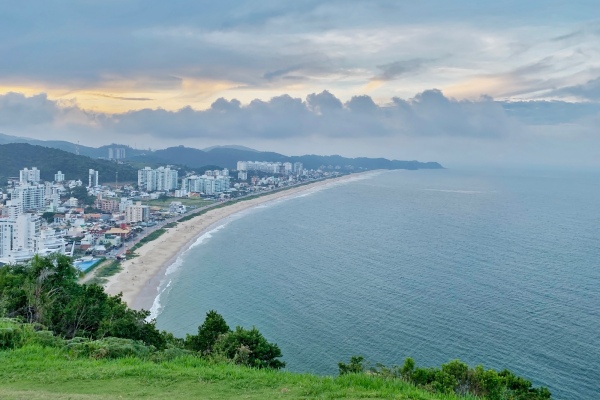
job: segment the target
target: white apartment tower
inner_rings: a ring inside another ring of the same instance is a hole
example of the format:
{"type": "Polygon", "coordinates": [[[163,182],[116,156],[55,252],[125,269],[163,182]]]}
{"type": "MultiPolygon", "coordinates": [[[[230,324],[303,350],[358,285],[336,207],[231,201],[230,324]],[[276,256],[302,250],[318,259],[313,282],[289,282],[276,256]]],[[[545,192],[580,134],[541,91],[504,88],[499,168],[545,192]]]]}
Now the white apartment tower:
{"type": "Polygon", "coordinates": [[[88,178],[88,187],[94,187],[99,186],[99,182],[98,177],[99,179],[98,172],[98,171],[93,169],[89,169],[88,178]]]}
{"type": "Polygon", "coordinates": [[[303,164],[300,162],[295,162],[293,168],[293,172],[297,174],[298,175],[302,174],[303,170],[303,164]]]}
{"type": "Polygon", "coordinates": [[[58,183],[63,182],[65,179],[65,175],[60,171],[58,171],[54,176],[54,181],[58,183]]]}
{"type": "Polygon", "coordinates": [[[177,189],[178,179],[178,171],[167,166],[168,167],[160,167],[154,170],[148,166],[141,170],[138,170],[138,186],[140,190],[144,190],[149,192],[154,191],[169,191],[177,189]]]}
{"type": "Polygon", "coordinates": [[[36,254],[65,253],[65,240],[57,236],[53,230],[41,230],[41,218],[31,214],[20,214],[18,215],[11,215],[0,218],[0,261],[4,263],[11,264],[23,262],[29,260],[36,254]]]}
{"type": "Polygon", "coordinates": [[[29,259],[40,250],[40,237],[41,219],[31,214],[21,214],[14,218],[8,217],[0,218],[0,261],[11,264],[29,259]]]}
{"type": "Polygon", "coordinates": [[[31,170],[25,168],[22,170],[20,170],[20,183],[23,184],[30,183],[37,184],[40,180],[40,170],[33,166],[31,170]]]}
{"type": "Polygon", "coordinates": [[[210,176],[205,175],[201,176],[193,176],[187,177],[182,180],[182,189],[187,192],[202,193],[209,195],[220,193],[227,191],[230,187],[229,177],[219,176],[210,176]]]}
{"type": "Polygon", "coordinates": [[[15,204],[19,203],[21,212],[32,210],[39,210],[45,208],[45,185],[41,184],[36,185],[22,185],[14,188],[11,194],[11,199],[14,205],[15,204]]]}

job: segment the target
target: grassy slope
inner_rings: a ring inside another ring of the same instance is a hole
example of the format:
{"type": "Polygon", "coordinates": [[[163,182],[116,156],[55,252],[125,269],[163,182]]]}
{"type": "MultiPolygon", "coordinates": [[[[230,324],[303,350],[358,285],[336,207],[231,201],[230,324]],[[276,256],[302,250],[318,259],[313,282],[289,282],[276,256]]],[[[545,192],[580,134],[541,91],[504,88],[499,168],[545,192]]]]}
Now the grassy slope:
{"type": "Polygon", "coordinates": [[[199,358],[183,357],[160,363],[131,358],[125,358],[113,360],[80,358],[72,359],[61,349],[31,345],[16,350],[0,351],[0,399],[112,399],[133,398],[156,399],[228,399],[235,398],[254,399],[343,398],[347,399],[384,398],[429,400],[434,399],[453,399],[457,397],[433,395],[398,380],[388,380],[366,375],[348,375],[336,378],[267,370],[256,370],[229,364],[212,364],[199,358]]]}

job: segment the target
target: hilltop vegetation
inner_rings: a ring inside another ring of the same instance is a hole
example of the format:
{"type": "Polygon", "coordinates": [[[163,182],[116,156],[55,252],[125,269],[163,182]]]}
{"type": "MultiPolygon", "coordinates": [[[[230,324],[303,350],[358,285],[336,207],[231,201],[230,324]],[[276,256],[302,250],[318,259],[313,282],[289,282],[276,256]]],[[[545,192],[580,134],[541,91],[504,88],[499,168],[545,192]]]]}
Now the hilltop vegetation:
{"type": "Polygon", "coordinates": [[[0,388],[0,398],[30,399],[65,398],[115,398],[119,397],[174,398],[208,397],[213,398],[363,398],[438,399],[543,400],[551,398],[546,388],[533,388],[530,382],[506,370],[499,372],[481,367],[471,368],[456,359],[438,368],[420,368],[409,357],[401,367],[367,366],[362,357],[353,357],[348,364],[339,362],[340,376],[336,378],[283,372],[282,352],[276,344],[268,342],[258,329],[230,328],[222,316],[215,311],[210,311],[196,333],[180,339],[168,332],[156,330],[155,321],[147,321],[149,312],[130,310],[119,296],[108,296],[100,286],[77,284],[78,274],[69,257],[56,255],[47,257],[36,257],[28,264],[0,267],[0,388]]]}
{"type": "Polygon", "coordinates": [[[41,172],[41,180],[53,181],[55,173],[60,170],[65,174],[66,179],[71,180],[81,179],[87,185],[88,170],[93,169],[99,171],[99,181],[104,182],[113,182],[118,171],[120,181],[137,181],[137,170],[127,164],[119,164],[111,161],[91,158],[86,156],[79,156],[66,151],[22,143],[0,144],[0,175],[4,185],[7,177],[18,177],[20,169],[36,166],[41,172]]]}

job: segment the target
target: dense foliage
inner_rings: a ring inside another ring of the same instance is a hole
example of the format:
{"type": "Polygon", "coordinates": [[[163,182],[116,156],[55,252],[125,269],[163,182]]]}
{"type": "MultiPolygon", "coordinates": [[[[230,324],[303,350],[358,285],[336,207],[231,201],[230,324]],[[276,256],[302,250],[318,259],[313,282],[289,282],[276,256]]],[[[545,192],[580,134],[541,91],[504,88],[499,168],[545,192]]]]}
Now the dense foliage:
{"type": "Polygon", "coordinates": [[[118,171],[119,182],[130,181],[137,181],[137,169],[125,164],[120,164],[110,161],[81,156],[62,150],[22,143],[0,144],[0,176],[7,177],[18,177],[19,171],[25,167],[30,168],[34,166],[40,170],[41,180],[53,181],[55,173],[60,170],[65,174],[66,179],[71,180],[80,179],[86,186],[88,182],[88,170],[93,169],[99,171],[99,182],[114,182],[118,171]]]}
{"type": "Polygon", "coordinates": [[[277,359],[283,355],[277,344],[269,343],[255,327],[249,330],[239,327],[232,331],[226,323],[223,317],[212,309],[207,314],[204,323],[199,327],[197,335],[187,335],[185,342],[186,348],[205,354],[213,354],[233,361],[238,364],[259,368],[268,368],[279,369],[284,367],[285,363],[277,359]]]}
{"type": "Polygon", "coordinates": [[[27,322],[43,325],[56,334],[66,338],[83,337],[98,339],[110,336],[138,340],[161,349],[167,345],[164,336],[156,329],[154,321],[146,322],[149,312],[132,310],[121,300],[121,296],[110,296],[98,285],[81,285],[77,283],[79,272],[73,267],[71,258],[63,255],[54,255],[46,257],[35,256],[28,264],[0,267],[0,311],[9,317],[19,317],[27,322]]]}
{"type": "MultiPolygon", "coordinates": [[[[47,331],[68,341],[66,345],[79,351],[96,357],[100,354],[124,354],[135,350],[144,354],[167,349],[178,349],[182,351],[190,351],[203,356],[230,360],[236,363],[259,368],[282,368],[285,364],[276,358],[283,356],[278,346],[268,342],[256,328],[249,330],[239,327],[232,332],[222,316],[214,311],[207,312],[206,321],[199,327],[198,335],[188,335],[185,340],[174,337],[171,333],[157,331],[154,320],[148,322],[149,311],[132,310],[121,300],[121,296],[110,296],[97,284],[78,284],[79,272],[73,267],[71,258],[63,255],[54,255],[46,257],[37,256],[25,265],[4,266],[0,268],[0,315],[23,321],[39,330],[47,331]]],[[[22,341],[11,341],[11,345],[3,344],[0,336],[0,347],[13,347],[22,341]]]]}
{"type": "Polygon", "coordinates": [[[342,362],[338,363],[340,375],[363,373],[369,373],[391,378],[400,379],[435,393],[466,395],[471,395],[490,400],[546,400],[551,398],[551,394],[546,387],[533,388],[531,382],[514,374],[506,369],[499,372],[492,369],[485,369],[480,365],[472,369],[466,364],[458,360],[454,360],[442,365],[442,368],[428,368],[416,367],[413,358],[407,358],[402,367],[397,366],[389,367],[379,364],[375,367],[369,368],[365,366],[364,358],[360,356],[353,356],[348,364],[342,362]]]}

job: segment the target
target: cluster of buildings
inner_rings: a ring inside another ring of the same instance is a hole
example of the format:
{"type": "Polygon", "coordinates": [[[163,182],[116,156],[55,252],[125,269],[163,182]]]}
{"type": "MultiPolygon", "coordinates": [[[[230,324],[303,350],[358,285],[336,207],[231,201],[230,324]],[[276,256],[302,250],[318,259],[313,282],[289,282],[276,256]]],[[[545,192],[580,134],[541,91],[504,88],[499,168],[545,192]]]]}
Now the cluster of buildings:
{"type": "Polygon", "coordinates": [[[186,197],[192,194],[211,196],[221,194],[230,190],[230,181],[229,170],[226,168],[222,170],[207,170],[204,174],[200,176],[193,174],[183,177],[179,186],[178,171],[168,166],[154,169],[147,167],[138,171],[138,189],[145,192],[174,192],[175,197],[186,197]]]}
{"type": "MultiPolygon", "coordinates": [[[[273,162],[251,161],[237,161],[237,167],[238,173],[246,173],[249,171],[261,171],[259,172],[287,175],[302,175],[303,171],[303,164],[300,162],[293,163],[289,162],[273,162]]],[[[241,179],[248,179],[246,178],[238,178],[241,179]]]]}
{"type": "Polygon", "coordinates": [[[37,254],[46,255],[53,253],[69,254],[73,255],[76,240],[83,250],[90,248],[102,250],[112,246],[120,246],[123,240],[135,233],[131,228],[135,224],[150,224],[153,217],[159,218],[187,212],[186,207],[179,201],[172,201],[168,211],[164,211],[160,208],[154,209],[133,199],[140,193],[132,187],[118,194],[110,188],[99,185],[99,172],[90,168],[88,175],[87,189],[81,180],[66,180],[65,174],[59,171],[54,175],[54,182],[41,181],[40,170],[35,167],[22,169],[19,173],[19,179],[13,178],[6,192],[0,191],[0,264],[12,264],[27,261],[37,254]],[[93,206],[97,211],[85,213],[84,206],[77,198],[68,195],[77,188],[89,196],[95,196],[96,200],[93,206]],[[69,241],[72,245],[66,246],[69,241]]]}
{"type": "Polygon", "coordinates": [[[178,188],[178,171],[168,166],[166,167],[161,167],[154,169],[147,167],[138,171],[138,186],[139,190],[143,190],[148,192],[157,191],[171,191],[178,188]]]}
{"type": "Polygon", "coordinates": [[[111,160],[118,160],[125,159],[126,157],[126,148],[124,147],[109,147],[108,150],[108,159],[111,160]]]}
{"type": "MultiPolygon", "coordinates": [[[[67,180],[64,173],[57,171],[52,182],[42,182],[40,170],[35,167],[22,169],[17,177],[9,181],[10,186],[6,193],[0,192],[0,263],[17,263],[25,261],[37,254],[45,255],[52,253],[73,254],[76,242],[83,249],[94,249],[101,251],[107,248],[120,246],[124,240],[135,234],[135,226],[147,226],[153,224],[153,220],[187,212],[186,206],[179,201],[171,201],[167,209],[145,205],[140,201],[171,197],[227,197],[292,185],[302,180],[319,178],[338,173],[318,170],[304,170],[302,163],[239,161],[237,165],[238,179],[235,183],[228,169],[206,171],[201,175],[191,173],[180,179],[178,175],[178,170],[170,166],[155,168],[146,167],[138,171],[137,187],[126,185],[119,191],[99,184],[99,172],[93,169],[88,170],[87,188],[81,180],[67,180]],[[68,195],[83,192],[86,201],[94,196],[93,213],[86,213],[79,199],[68,195]]],[[[109,149],[109,157],[116,159],[124,157],[124,149],[109,149]]]]}
{"type": "MultiPolygon", "coordinates": [[[[34,167],[31,169],[25,168],[19,172],[19,181],[15,183],[14,188],[9,192],[10,198],[2,208],[0,216],[0,263],[15,263],[25,261],[37,254],[45,255],[56,252],[65,253],[65,241],[57,235],[55,230],[46,228],[41,217],[36,211],[45,209],[47,205],[56,205],[59,201],[59,190],[51,183],[41,183],[40,170],[34,167]]],[[[4,193],[3,198],[8,197],[4,193]]]]}

